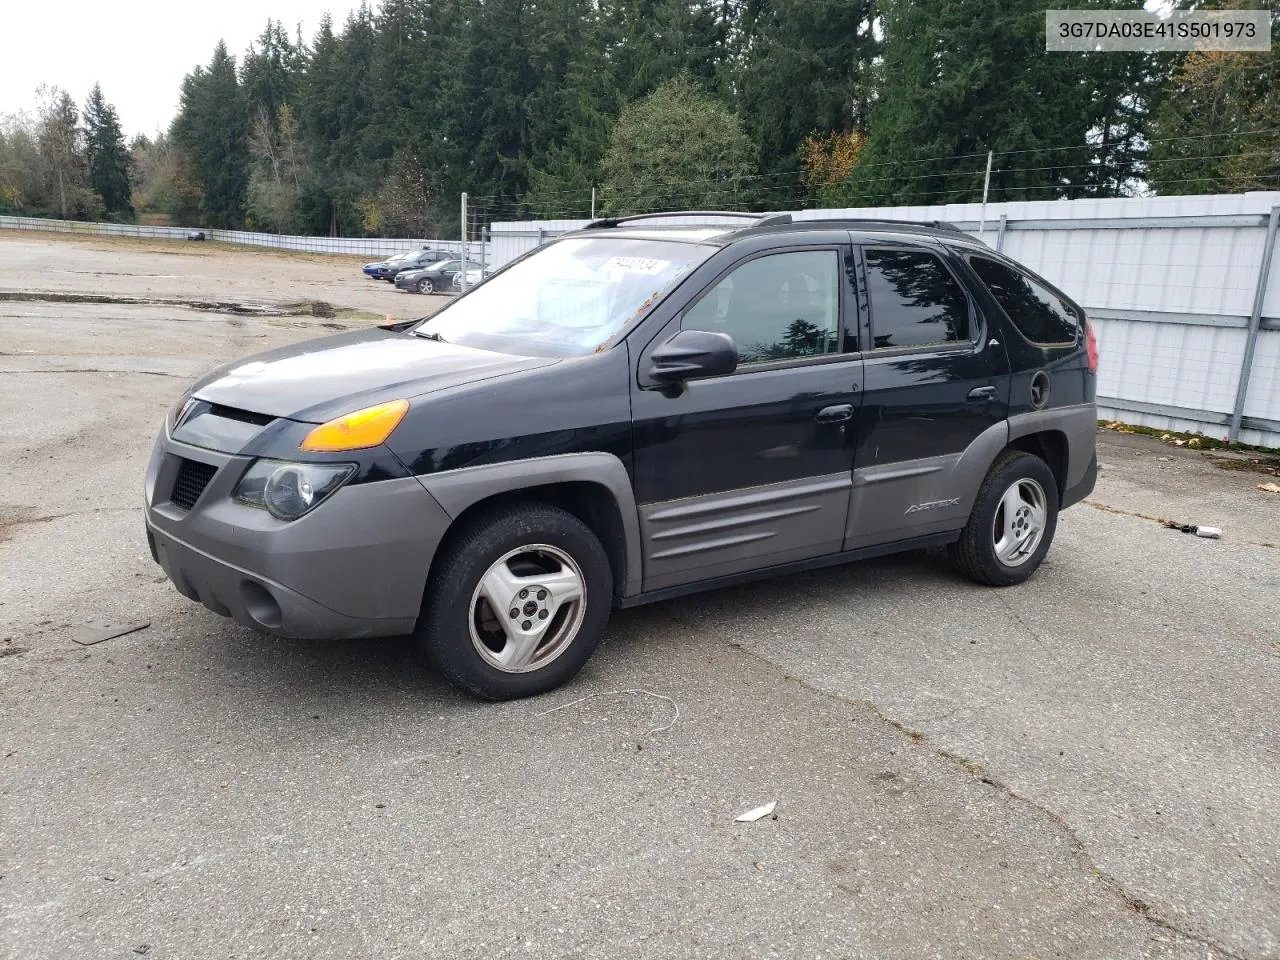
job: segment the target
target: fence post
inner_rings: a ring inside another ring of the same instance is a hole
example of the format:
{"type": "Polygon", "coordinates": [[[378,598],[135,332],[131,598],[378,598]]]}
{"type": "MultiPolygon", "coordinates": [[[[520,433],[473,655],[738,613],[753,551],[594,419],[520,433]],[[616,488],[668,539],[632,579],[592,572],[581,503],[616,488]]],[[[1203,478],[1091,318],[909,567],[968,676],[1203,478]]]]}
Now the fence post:
{"type": "Polygon", "coordinates": [[[1238,440],[1251,374],[1264,301],[1266,296],[1278,225],[1280,221],[1280,205],[1275,205],[1271,207],[1267,228],[1267,234],[1260,266],[1254,302],[1248,324],[1245,351],[1238,383],[1238,388],[1229,430],[1228,442],[1234,443],[1238,440]]]}
{"type": "Polygon", "coordinates": [[[459,292],[465,292],[466,286],[467,246],[467,192],[461,192],[461,243],[460,247],[459,284],[459,292]]]}
{"type": "Polygon", "coordinates": [[[1003,252],[1003,246],[1007,223],[1007,214],[1001,213],[996,240],[996,252],[1003,252]]]}

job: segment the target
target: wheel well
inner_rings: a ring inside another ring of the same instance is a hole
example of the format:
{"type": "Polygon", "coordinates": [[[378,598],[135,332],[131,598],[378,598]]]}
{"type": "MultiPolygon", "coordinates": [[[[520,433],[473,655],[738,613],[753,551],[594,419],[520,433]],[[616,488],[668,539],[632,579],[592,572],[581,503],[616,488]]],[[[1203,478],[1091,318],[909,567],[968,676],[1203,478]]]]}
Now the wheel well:
{"type": "Polygon", "coordinates": [[[1049,467],[1056,481],[1060,500],[1065,493],[1068,462],[1068,442],[1065,434],[1059,431],[1043,431],[1022,436],[1011,442],[1008,449],[1020,450],[1041,458],[1049,467]]]}
{"type": "Polygon", "coordinates": [[[608,556],[613,578],[615,595],[621,596],[625,586],[627,558],[625,532],[617,504],[607,488],[600,484],[585,481],[581,482],[564,482],[528,487],[496,494],[478,501],[467,508],[452,522],[433,558],[428,583],[435,572],[437,559],[451,549],[453,542],[474,518],[484,512],[519,503],[540,502],[563,509],[587,525],[599,539],[608,556]]]}

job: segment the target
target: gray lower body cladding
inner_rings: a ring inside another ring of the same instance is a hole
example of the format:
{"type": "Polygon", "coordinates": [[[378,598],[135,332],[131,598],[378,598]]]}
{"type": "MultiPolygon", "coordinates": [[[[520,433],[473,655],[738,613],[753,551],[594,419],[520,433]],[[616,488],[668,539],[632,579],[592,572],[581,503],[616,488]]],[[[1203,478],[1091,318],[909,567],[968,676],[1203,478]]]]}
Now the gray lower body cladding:
{"type": "Polygon", "coordinates": [[[277,521],[267,511],[234,501],[232,493],[250,459],[180,444],[161,436],[147,473],[145,514],[148,532],[156,558],[180,592],[210,609],[260,631],[300,638],[350,638],[403,634],[414,629],[432,557],[450,519],[414,477],[342,487],[313,511],[292,522],[277,521]],[[185,509],[171,500],[183,459],[205,464],[215,472],[193,504],[185,509]]]}
{"type": "Polygon", "coordinates": [[[273,580],[229,564],[149,526],[148,535],[157,560],[181,595],[204,605],[212,611],[260,632],[302,639],[349,639],[406,634],[414,629],[416,618],[357,618],[342,614],[273,580]]]}
{"type": "Polygon", "coordinates": [[[610,453],[568,454],[342,487],[320,507],[291,523],[278,521],[265,511],[235,501],[231,494],[251,459],[175,442],[163,433],[157,442],[146,477],[146,523],[153,554],[182,594],[259,631],[303,638],[352,638],[402,634],[414,629],[433,558],[450,524],[472,505],[488,497],[562,483],[590,484],[607,493],[617,508],[621,549],[619,594],[624,601],[794,564],[872,555],[952,536],[964,526],[989,465],[1007,444],[1034,433],[1051,432],[1065,436],[1066,462],[1061,505],[1070,506],[1091,493],[1097,475],[1095,406],[1086,404],[1018,415],[983,432],[962,453],[855,469],[844,473],[637,507],[624,464],[610,453]],[[172,502],[182,461],[201,463],[212,478],[187,508],[172,502]]]}

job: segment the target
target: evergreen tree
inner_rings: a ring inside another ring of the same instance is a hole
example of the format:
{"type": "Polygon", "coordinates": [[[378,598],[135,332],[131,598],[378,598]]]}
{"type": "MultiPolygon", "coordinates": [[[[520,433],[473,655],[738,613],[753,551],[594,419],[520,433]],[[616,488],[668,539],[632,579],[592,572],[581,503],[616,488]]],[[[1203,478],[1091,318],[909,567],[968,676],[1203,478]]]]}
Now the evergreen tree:
{"type": "Polygon", "coordinates": [[[298,84],[302,81],[305,64],[305,50],[297,48],[291,41],[281,22],[269,19],[256,44],[252,44],[245,55],[240,74],[244,104],[249,116],[254,116],[260,107],[265,110],[274,125],[277,120],[278,112],[283,104],[295,102],[298,84]]]}
{"type": "Polygon", "coordinates": [[[51,192],[56,200],[58,215],[62,218],[92,218],[100,212],[100,205],[88,184],[88,169],[84,132],[75,103],[67,92],[58,88],[42,87],[37,91],[41,101],[37,131],[37,140],[40,156],[51,185],[51,192]]]}
{"type": "Polygon", "coordinates": [[[531,60],[532,3],[526,0],[469,0],[465,9],[469,27],[459,46],[457,78],[448,94],[448,107],[441,126],[447,145],[447,162],[460,186],[476,196],[500,195],[519,198],[525,192],[531,143],[531,127],[528,109],[538,81],[531,60]]]}
{"type": "Polygon", "coordinates": [[[613,82],[625,101],[632,101],[650,93],[663,83],[682,74],[690,76],[703,88],[711,88],[725,50],[728,24],[720,15],[722,7],[707,0],[615,0],[603,7],[608,28],[610,60],[614,67],[613,82]]]}
{"type": "MultiPolygon", "coordinates": [[[[764,0],[744,12],[741,63],[735,78],[739,107],[748,133],[759,148],[759,165],[765,174],[775,174],[798,169],[804,141],[809,135],[844,134],[867,129],[870,104],[875,92],[872,65],[879,48],[873,34],[874,0],[764,0]]],[[[769,180],[770,187],[783,188],[797,180],[776,175],[769,180]]]]}
{"type": "MultiPolygon", "coordinates": [[[[1210,51],[1189,53],[1171,72],[1152,123],[1152,161],[1149,182],[1162,194],[1195,194],[1280,188],[1280,4],[1271,12],[1272,50],[1268,52],[1234,52],[1210,51]]],[[[1245,10],[1255,4],[1232,0],[1221,6],[1245,10]]]]}
{"type": "MultiPolygon", "coordinates": [[[[832,199],[873,204],[948,203],[980,199],[987,150],[1002,154],[990,181],[992,199],[1030,200],[1080,195],[1076,183],[1091,185],[1096,192],[1114,191],[1140,162],[1146,90],[1116,78],[1141,78],[1149,61],[1144,55],[1044,53],[1044,7],[1040,0],[1013,0],[995,5],[986,0],[885,0],[884,82],[871,116],[869,142],[848,182],[834,192],[832,199]]],[[[1100,9],[1128,7],[1117,0],[1097,0],[1088,6],[1100,9]]]]}
{"type": "Polygon", "coordinates": [[[204,222],[213,227],[237,227],[243,222],[248,175],[247,129],[248,114],[237,75],[235,58],[228,53],[225,44],[219,41],[208,68],[198,67],[183,80],[179,113],[172,126],[172,137],[190,158],[202,193],[201,211],[204,222]]]}
{"type": "Polygon", "coordinates": [[[669,209],[711,209],[749,205],[755,200],[752,182],[754,148],[736,114],[697,88],[686,76],[664,83],[650,95],[625,107],[613,129],[608,150],[602,162],[602,211],[615,215],[669,209]]]}
{"type": "Polygon", "coordinates": [[[105,100],[99,84],[94,84],[84,108],[88,167],[90,183],[101,199],[105,212],[108,216],[132,219],[134,213],[131,178],[132,156],[126,146],[115,108],[105,100]]]}
{"type": "MultiPolygon", "coordinates": [[[[534,34],[532,54],[539,72],[539,88],[530,99],[531,146],[527,209],[536,216],[589,215],[592,187],[598,183],[599,165],[607,148],[610,129],[622,106],[621,94],[613,84],[606,52],[606,28],[597,5],[589,0],[563,0],[541,5],[534,34]]],[[[509,215],[515,211],[508,209],[499,213],[509,215]]]]}

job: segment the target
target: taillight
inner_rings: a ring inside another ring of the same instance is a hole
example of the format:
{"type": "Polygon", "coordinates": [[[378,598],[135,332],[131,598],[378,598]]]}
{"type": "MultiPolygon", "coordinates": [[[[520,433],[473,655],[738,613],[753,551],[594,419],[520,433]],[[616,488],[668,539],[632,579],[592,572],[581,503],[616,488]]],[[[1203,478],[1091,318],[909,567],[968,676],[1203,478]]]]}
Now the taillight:
{"type": "Polygon", "coordinates": [[[1089,373],[1096,374],[1098,369],[1099,355],[1096,338],[1092,325],[1086,317],[1085,323],[1086,343],[1089,373]]]}

